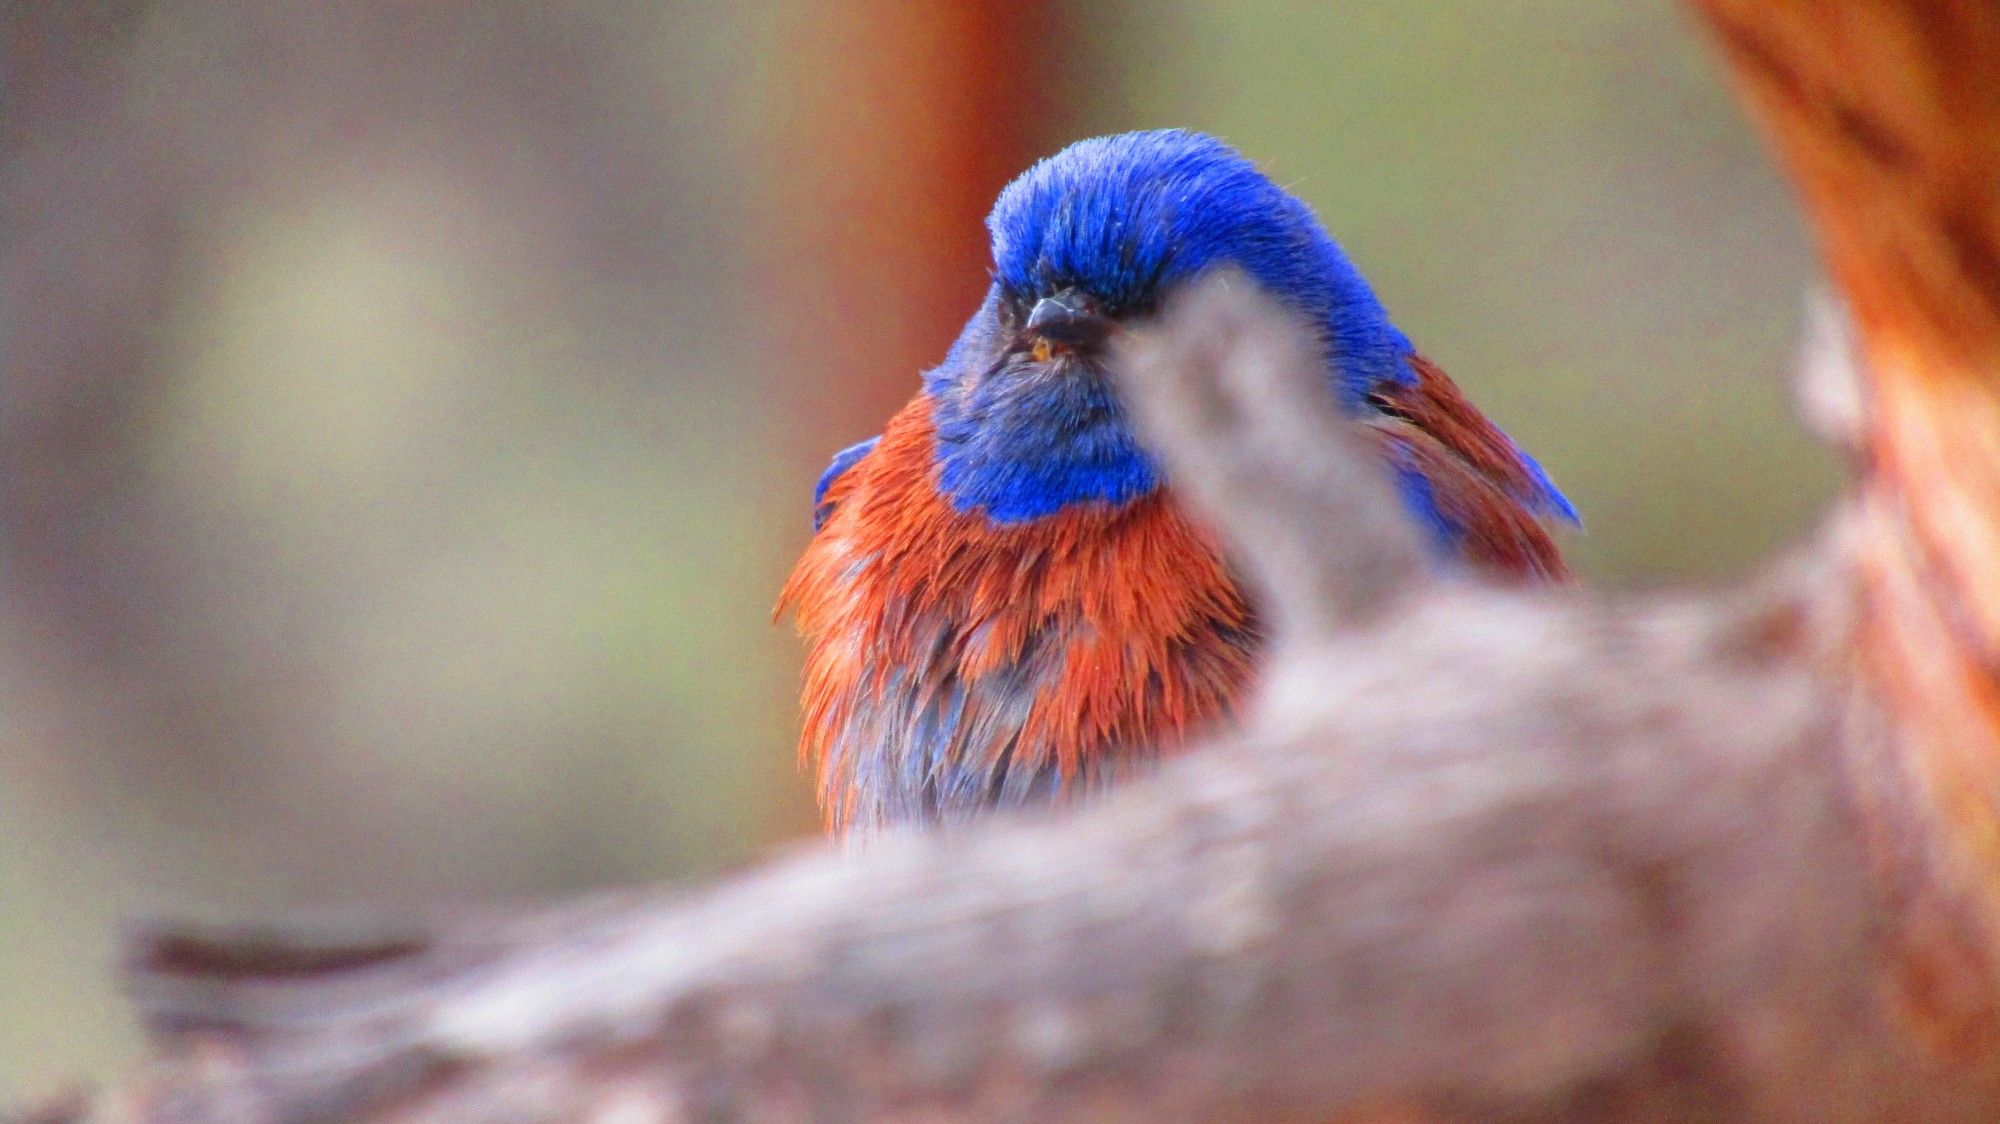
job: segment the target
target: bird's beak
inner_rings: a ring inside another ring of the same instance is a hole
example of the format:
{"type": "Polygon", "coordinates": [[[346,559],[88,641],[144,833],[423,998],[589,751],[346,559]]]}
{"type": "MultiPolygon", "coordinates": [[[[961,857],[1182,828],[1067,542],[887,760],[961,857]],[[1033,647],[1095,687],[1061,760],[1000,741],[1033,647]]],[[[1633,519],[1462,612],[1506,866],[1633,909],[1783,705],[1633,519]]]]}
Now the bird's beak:
{"type": "Polygon", "coordinates": [[[1032,309],[1024,327],[1029,333],[1057,350],[1086,351],[1100,347],[1115,330],[1115,323],[1099,311],[1091,299],[1072,289],[1041,299],[1032,309]]]}

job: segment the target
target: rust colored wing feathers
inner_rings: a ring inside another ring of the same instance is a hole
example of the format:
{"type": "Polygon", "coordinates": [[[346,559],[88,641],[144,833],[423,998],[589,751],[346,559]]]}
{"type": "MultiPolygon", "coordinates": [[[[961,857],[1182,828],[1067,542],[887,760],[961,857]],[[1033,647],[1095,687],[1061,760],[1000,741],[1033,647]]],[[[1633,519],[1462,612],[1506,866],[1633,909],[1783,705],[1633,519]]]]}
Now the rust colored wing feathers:
{"type": "Polygon", "coordinates": [[[1459,548],[1468,561],[1500,575],[1522,578],[1567,579],[1570,573],[1543,520],[1548,486],[1514,442],[1471,404],[1439,366],[1417,354],[1409,362],[1418,379],[1412,384],[1383,383],[1370,395],[1370,402],[1383,416],[1369,425],[1391,462],[1406,466],[1426,479],[1439,516],[1459,534],[1459,548]]]}

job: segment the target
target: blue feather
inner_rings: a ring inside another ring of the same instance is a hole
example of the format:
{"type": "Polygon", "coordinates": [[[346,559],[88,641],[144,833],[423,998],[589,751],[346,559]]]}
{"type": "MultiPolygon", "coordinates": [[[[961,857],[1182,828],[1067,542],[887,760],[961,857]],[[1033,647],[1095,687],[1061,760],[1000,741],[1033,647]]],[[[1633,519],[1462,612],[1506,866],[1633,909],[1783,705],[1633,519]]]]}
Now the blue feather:
{"type": "Polygon", "coordinates": [[[852,445],[836,453],[828,467],[819,478],[814,488],[812,504],[813,512],[813,530],[818,531],[832,511],[832,506],[825,501],[826,493],[835,480],[851,468],[874,449],[881,439],[877,436],[852,445]]]}
{"type": "Polygon", "coordinates": [[[1282,189],[1239,153],[1215,138],[1182,130],[1156,130],[1080,141],[1032,167],[1002,191],[989,220],[996,284],[1005,296],[1020,299],[1074,285],[1101,299],[1115,316],[1150,313],[1173,287],[1217,265],[1235,265],[1323,330],[1337,364],[1340,388],[1350,405],[1358,405],[1370,386],[1385,380],[1409,382],[1415,377],[1403,363],[1412,345],[1394,325],[1364,278],[1303,202],[1282,189]]]}

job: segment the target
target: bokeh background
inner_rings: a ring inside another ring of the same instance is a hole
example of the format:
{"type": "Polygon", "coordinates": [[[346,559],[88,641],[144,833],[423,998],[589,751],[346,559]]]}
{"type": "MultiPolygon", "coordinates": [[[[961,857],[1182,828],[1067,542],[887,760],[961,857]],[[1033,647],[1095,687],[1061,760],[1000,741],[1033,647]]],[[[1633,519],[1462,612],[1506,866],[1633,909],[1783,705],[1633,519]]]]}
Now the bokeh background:
{"type": "Polygon", "coordinates": [[[765,5],[605,2],[367,5],[195,0],[189,3],[8,3],[0,166],[0,590],[0,1101],[112,1069],[135,1045],[110,977],[117,925],[138,915],[246,916],[305,907],[539,897],[608,884],[707,875],[813,831],[792,755],[794,644],[769,607],[806,533],[808,489],[830,452],[872,432],[941,352],[984,286],[981,214],[1007,176],[1071,138],[1170,123],[1219,132],[1318,207],[1412,335],[1553,471],[1590,520],[1569,549],[1592,583],[1720,581],[1809,530],[1835,472],[1792,419],[1785,383],[1811,260],[1787,200],[1693,35],[1665,0],[1413,0],[934,4],[813,0],[765,5]]]}

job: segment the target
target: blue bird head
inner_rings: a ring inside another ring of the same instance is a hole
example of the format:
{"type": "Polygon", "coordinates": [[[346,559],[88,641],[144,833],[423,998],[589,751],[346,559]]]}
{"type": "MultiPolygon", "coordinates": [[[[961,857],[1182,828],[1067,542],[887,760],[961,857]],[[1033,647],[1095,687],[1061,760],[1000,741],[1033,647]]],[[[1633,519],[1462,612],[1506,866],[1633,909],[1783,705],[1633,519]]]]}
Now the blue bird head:
{"type": "Polygon", "coordinates": [[[1030,168],[1001,192],[989,220],[994,284],[942,364],[924,377],[936,427],[941,487],[960,510],[979,509],[1003,524],[1035,520],[1079,503],[1124,503],[1149,493],[1159,485],[1159,469],[1131,433],[1103,368],[1104,342],[1127,319],[1149,315],[1177,286],[1218,265],[1238,267],[1321,330],[1329,358],[1331,390],[1351,409],[1360,410],[1371,386],[1415,378],[1407,362],[1412,349],[1366,282],[1307,206],[1218,139],[1180,129],[1129,133],[1080,141],[1030,168]]]}
{"type": "Polygon", "coordinates": [[[1073,288],[1098,301],[1112,318],[1150,313],[1173,288],[1215,265],[1234,265],[1325,331],[1340,356],[1344,379],[1358,398],[1374,380],[1391,376],[1410,348],[1369,286],[1305,203],[1286,192],[1237,151],[1213,137],[1181,130],[1156,130],[1080,141],[1034,166],[1003,190],[988,220],[996,286],[1003,296],[1022,302],[1073,288]]]}

